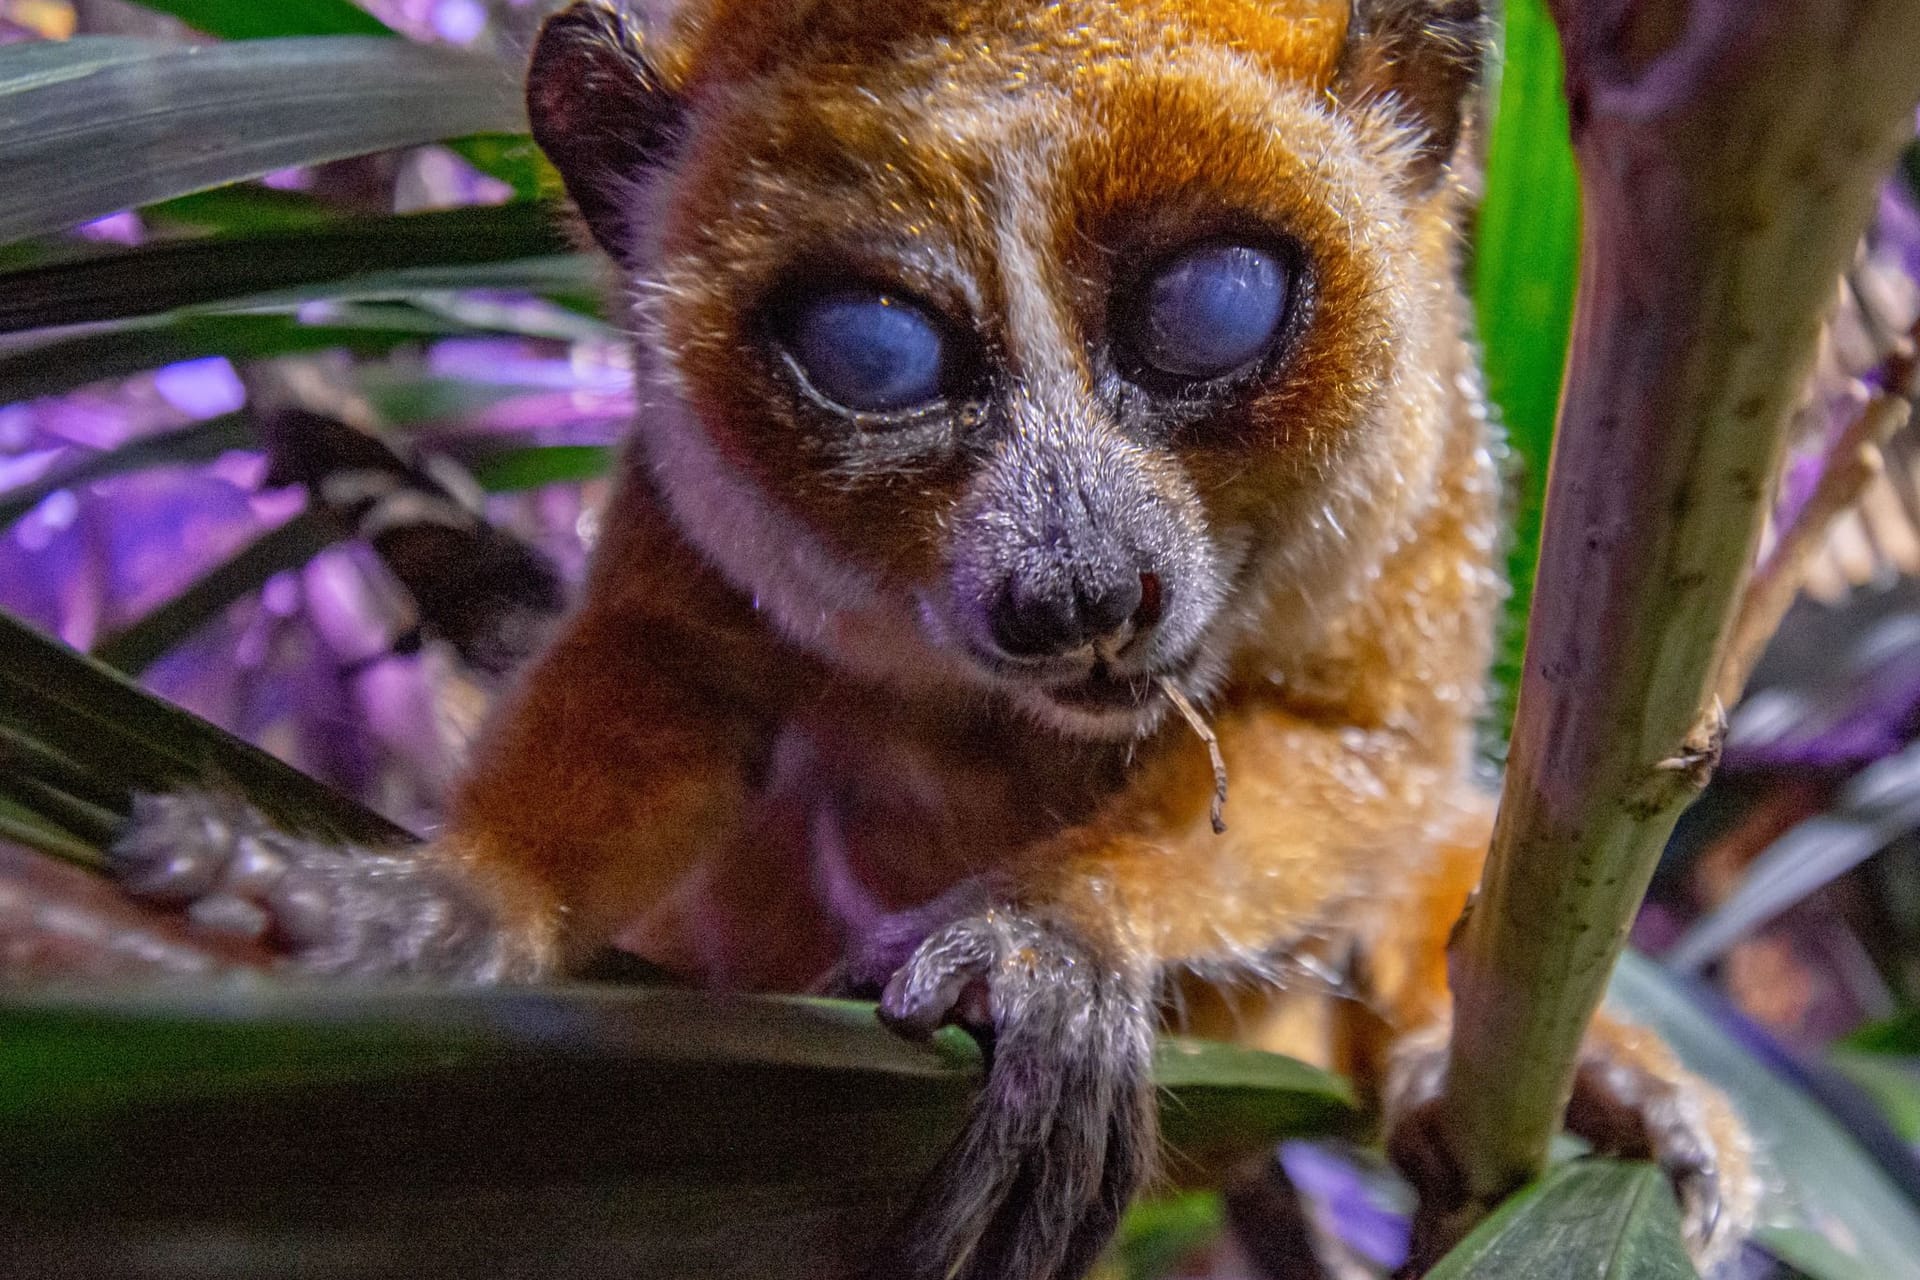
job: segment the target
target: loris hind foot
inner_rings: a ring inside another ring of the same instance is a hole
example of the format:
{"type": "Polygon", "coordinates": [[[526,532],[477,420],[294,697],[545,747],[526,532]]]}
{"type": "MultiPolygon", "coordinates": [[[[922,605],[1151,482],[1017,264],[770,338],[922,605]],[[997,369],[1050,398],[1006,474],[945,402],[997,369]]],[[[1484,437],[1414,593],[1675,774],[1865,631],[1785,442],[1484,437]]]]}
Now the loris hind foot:
{"type": "MultiPolygon", "coordinates": [[[[1758,1212],[1759,1186],[1749,1137],[1718,1090],[1686,1071],[1653,1034],[1609,1020],[1603,1015],[1588,1033],[1565,1118],[1566,1130],[1588,1141],[1597,1154],[1654,1161],[1666,1172],[1680,1201],[1686,1247],[1704,1276],[1713,1276],[1752,1231],[1758,1212]]],[[[1388,1153],[1420,1194],[1421,1205],[1407,1274],[1420,1275],[1444,1250],[1444,1223],[1467,1202],[1464,1182],[1441,1132],[1437,1102],[1446,1067],[1447,1038],[1443,1027],[1408,1038],[1396,1050],[1387,1096],[1388,1153]]]]}

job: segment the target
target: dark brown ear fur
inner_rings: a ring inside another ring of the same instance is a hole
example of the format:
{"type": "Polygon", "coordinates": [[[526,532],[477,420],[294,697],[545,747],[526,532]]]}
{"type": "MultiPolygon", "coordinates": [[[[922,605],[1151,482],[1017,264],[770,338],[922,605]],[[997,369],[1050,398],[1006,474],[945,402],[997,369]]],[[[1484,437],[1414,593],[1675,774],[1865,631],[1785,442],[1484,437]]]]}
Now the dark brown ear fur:
{"type": "Polygon", "coordinates": [[[1492,30],[1484,0],[1355,0],[1347,51],[1340,77],[1341,94],[1350,100],[1392,99],[1405,120],[1426,134],[1414,180],[1425,186],[1452,157],[1469,113],[1469,97],[1482,73],[1492,30]]]}
{"type": "Polygon", "coordinates": [[[620,263],[631,267],[632,237],[628,222],[634,182],[673,145],[683,117],[679,99],[662,81],[645,49],[641,30],[632,15],[604,0],[581,0],[547,20],[536,42],[527,79],[527,103],[534,138],[558,170],[596,241],[620,263]]]}

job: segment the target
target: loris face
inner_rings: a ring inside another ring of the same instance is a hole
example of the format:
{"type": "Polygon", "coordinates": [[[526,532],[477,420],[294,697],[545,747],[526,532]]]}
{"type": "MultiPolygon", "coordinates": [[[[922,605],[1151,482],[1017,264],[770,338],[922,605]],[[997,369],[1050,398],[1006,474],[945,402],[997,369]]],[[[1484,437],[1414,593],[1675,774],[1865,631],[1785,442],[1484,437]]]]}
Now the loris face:
{"type": "Polygon", "coordinates": [[[1384,411],[1398,344],[1420,320],[1419,209],[1445,138],[1353,77],[1358,39],[1341,5],[1212,5],[1202,20],[1173,5],[1089,0],[1080,4],[804,5],[804,31],[778,6],[732,4],[683,16],[677,42],[653,57],[609,10],[579,5],[548,28],[530,82],[536,129],[602,241],[631,273],[648,380],[641,446],[684,531],[795,640],[870,676],[985,690],[1072,734],[1106,737],[1146,733],[1166,711],[1162,681],[1202,697],[1294,579],[1340,574],[1348,536],[1338,513],[1358,500],[1394,502],[1392,415],[1384,411]]]}

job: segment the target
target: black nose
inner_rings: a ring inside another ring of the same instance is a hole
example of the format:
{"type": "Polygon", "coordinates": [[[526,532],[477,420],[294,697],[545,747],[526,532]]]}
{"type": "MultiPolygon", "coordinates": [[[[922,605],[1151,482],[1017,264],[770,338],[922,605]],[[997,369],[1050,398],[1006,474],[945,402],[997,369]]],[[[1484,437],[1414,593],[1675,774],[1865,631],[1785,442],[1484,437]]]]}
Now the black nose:
{"type": "Polygon", "coordinates": [[[992,612],[991,621],[996,641],[1007,654],[1024,657],[1052,656],[1067,653],[1120,632],[1130,621],[1143,630],[1158,619],[1160,587],[1156,576],[1149,573],[1118,573],[1093,582],[1077,581],[1036,588],[1017,579],[1007,584],[992,612]]]}

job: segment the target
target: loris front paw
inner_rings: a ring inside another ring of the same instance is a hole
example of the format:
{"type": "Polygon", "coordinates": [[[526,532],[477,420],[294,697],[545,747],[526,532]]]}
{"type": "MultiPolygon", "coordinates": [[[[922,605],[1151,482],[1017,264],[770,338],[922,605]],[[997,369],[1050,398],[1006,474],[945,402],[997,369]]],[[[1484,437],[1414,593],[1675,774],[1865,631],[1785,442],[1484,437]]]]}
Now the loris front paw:
{"type": "MultiPolygon", "coordinates": [[[[1686,1247],[1703,1274],[1710,1276],[1732,1257],[1756,1224],[1759,1190],[1750,1137],[1723,1096],[1710,1085],[1682,1069],[1664,1044],[1649,1032],[1602,1019],[1589,1034],[1582,1053],[1564,1123],[1568,1131],[1586,1140],[1598,1154],[1655,1161],[1668,1175],[1681,1202],[1686,1247]]],[[[1443,1027],[1408,1038],[1396,1047],[1387,1095],[1388,1152],[1422,1197],[1409,1273],[1418,1275],[1439,1258],[1452,1233],[1441,1224],[1466,1200],[1465,1185],[1439,1129],[1437,1101],[1446,1068],[1447,1038],[1443,1027]]]]}
{"type": "Polygon", "coordinates": [[[109,871],[130,894],[156,904],[178,908],[199,928],[266,942],[302,972],[329,975],[432,977],[466,981],[498,981],[537,976],[539,954],[503,928],[497,912],[474,881],[421,850],[387,853],[339,847],[281,832],[244,802],[213,794],[181,793],[137,797],[130,825],[109,855],[109,871]]]}
{"type": "Polygon", "coordinates": [[[957,1022],[978,1034],[988,1054],[989,1078],[965,1130],[923,1187],[912,1213],[870,1273],[877,1280],[1078,1280],[1096,1261],[1151,1163],[1158,1138],[1150,1074],[1156,1019],[1145,981],[1057,925],[1025,913],[995,908],[941,927],[924,941],[888,984],[881,1000],[881,1017],[904,1034],[922,1037],[944,1023],[957,1022]]]}

